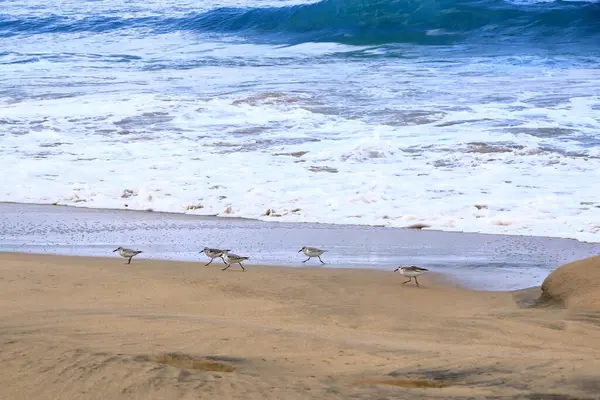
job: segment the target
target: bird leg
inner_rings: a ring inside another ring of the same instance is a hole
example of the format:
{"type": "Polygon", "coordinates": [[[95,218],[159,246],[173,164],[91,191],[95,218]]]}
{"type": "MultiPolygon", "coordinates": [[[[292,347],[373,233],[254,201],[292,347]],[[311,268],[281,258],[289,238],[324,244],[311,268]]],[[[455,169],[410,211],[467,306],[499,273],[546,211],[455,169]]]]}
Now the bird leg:
{"type": "Polygon", "coordinates": [[[302,261],[304,263],[308,261],[308,259],[309,261],[311,257],[308,257],[306,260],[302,261]]]}
{"type": "Polygon", "coordinates": [[[210,262],[204,265],[207,266],[211,264],[214,259],[210,258],[212,259],[209,261],[210,262]]]}
{"type": "Polygon", "coordinates": [[[225,264],[227,264],[227,263],[223,257],[224,256],[220,256],[220,257],[225,264]]]}
{"type": "Polygon", "coordinates": [[[127,264],[130,264],[132,259],[132,257],[129,257],[127,264]]]}
{"type": "Polygon", "coordinates": [[[417,287],[419,287],[419,284],[416,275],[415,278],[414,276],[417,287]]]}
{"type": "Polygon", "coordinates": [[[402,283],[405,284],[411,282],[412,278],[413,277],[409,277],[409,280],[408,280],[402,283]]]}
{"type": "Polygon", "coordinates": [[[323,265],[325,264],[321,259],[319,255],[318,258],[323,265]]]}
{"type": "Polygon", "coordinates": [[[230,267],[231,265],[232,264],[228,264],[226,263],[227,266],[221,270],[224,271],[230,267]]]}
{"type": "Polygon", "coordinates": [[[246,271],[246,270],[241,263],[240,261],[239,263],[238,263],[244,272],[246,271]]]}

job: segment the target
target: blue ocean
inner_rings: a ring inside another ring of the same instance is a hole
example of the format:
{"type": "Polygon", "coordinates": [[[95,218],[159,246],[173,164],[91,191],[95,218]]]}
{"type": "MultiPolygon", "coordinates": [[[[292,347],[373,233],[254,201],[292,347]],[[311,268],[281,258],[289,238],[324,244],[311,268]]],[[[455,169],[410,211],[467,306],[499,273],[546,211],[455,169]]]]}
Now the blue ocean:
{"type": "Polygon", "coordinates": [[[299,1],[253,0],[41,1],[0,0],[0,170],[0,201],[57,204],[97,208],[137,209],[294,222],[317,222],[402,227],[418,224],[438,230],[550,236],[600,242],[600,80],[600,3],[596,1],[418,0],[343,0],[299,1]]]}

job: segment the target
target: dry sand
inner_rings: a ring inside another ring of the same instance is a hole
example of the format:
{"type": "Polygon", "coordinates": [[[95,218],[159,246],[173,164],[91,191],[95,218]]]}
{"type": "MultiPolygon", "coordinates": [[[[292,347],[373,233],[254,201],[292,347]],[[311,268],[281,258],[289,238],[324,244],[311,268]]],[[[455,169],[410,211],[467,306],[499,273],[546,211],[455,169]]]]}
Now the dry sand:
{"type": "Polygon", "coordinates": [[[562,266],[555,270],[546,278],[541,287],[544,294],[543,300],[573,309],[596,311],[600,311],[600,256],[599,256],[573,262],[562,266]]]}
{"type": "Polygon", "coordinates": [[[127,266],[120,258],[88,258],[0,253],[0,399],[13,399],[433,399],[473,398],[524,399],[600,399],[600,314],[581,303],[574,309],[543,304],[532,307],[541,290],[534,289],[518,292],[476,292],[444,283],[443,278],[432,274],[420,277],[421,287],[400,284],[405,278],[385,271],[249,266],[245,273],[233,268],[223,273],[217,263],[205,268],[203,264],[138,260],[127,266]]]}

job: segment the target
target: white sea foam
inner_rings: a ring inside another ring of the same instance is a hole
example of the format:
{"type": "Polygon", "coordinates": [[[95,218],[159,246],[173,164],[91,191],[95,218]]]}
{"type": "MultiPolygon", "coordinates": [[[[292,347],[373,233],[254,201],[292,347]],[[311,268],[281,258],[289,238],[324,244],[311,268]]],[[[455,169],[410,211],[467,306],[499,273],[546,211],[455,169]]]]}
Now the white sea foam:
{"type": "Polygon", "coordinates": [[[123,208],[294,221],[308,221],[405,226],[422,222],[435,229],[573,237],[583,240],[597,240],[599,205],[594,184],[600,177],[597,158],[571,157],[543,148],[545,140],[530,137],[517,139],[511,134],[500,135],[503,143],[509,139],[521,145],[511,147],[465,133],[464,141],[479,140],[475,145],[450,143],[452,135],[437,135],[441,143],[423,141],[428,129],[436,129],[428,124],[416,128],[380,126],[372,133],[373,127],[356,121],[318,115],[287,104],[273,106],[240,104],[234,106],[232,101],[210,100],[187,105],[179,99],[173,107],[179,115],[155,132],[124,134],[120,128],[108,134],[92,134],[81,140],[82,130],[107,127],[128,117],[152,121],[149,112],[172,115],[171,102],[154,95],[138,95],[133,99],[103,99],[94,94],[90,100],[85,98],[30,101],[4,108],[0,118],[35,121],[51,115],[50,129],[41,127],[20,135],[6,135],[2,142],[2,168],[12,173],[3,176],[0,199],[6,201],[57,203],[90,207],[123,208]],[[210,131],[220,125],[239,128],[280,124],[289,127],[287,131],[276,129],[261,134],[241,133],[238,137],[210,131]],[[304,141],[320,134],[324,135],[320,141],[304,141]],[[260,140],[283,143],[261,146],[260,140]],[[180,128],[180,132],[169,132],[168,125],[180,128]],[[298,143],[285,144],[298,138],[298,143]]]}
{"type": "Polygon", "coordinates": [[[583,66],[546,66],[547,59],[506,57],[439,60],[434,57],[349,60],[343,52],[385,53],[388,49],[370,49],[331,44],[305,44],[288,47],[219,42],[178,34],[137,37],[134,30],[125,42],[121,33],[90,36],[67,34],[0,41],[5,52],[0,80],[0,169],[5,172],[0,177],[0,201],[50,203],[89,207],[141,209],[281,221],[345,223],[401,227],[417,224],[444,230],[566,237],[600,242],[600,203],[597,185],[600,180],[600,95],[600,71],[583,66]]]}

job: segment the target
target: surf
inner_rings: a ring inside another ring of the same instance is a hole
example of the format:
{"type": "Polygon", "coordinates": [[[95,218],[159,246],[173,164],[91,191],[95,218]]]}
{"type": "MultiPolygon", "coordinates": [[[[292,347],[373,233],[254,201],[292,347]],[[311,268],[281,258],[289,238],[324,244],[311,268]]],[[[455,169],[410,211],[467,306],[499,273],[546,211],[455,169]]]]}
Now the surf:
{"type": "Polygon", "coordinates": [[[154,16],[123,18],[116,16],[87,16],[78,20],[68,16],[23,17],[19,20],[0,15],[0,36],[69,32],[85,32],[96,33],[124,29],[139,28],[161,33],[180,31],[232,35],[255,41],[295,44],[305,42],[333,42],[355,45],[378,45],[392,43],[406,43],[432,45],[491,42],[510,45],[521,42],[557,44],[572,43],[576,45],[590,43],[596,46],[600,41],[600,3],[563,1],[545,2],[528,1],[520,2],[497,0],[324,0],[314,3],[275,7],[222,7],[180,16],[154,16]]]}

